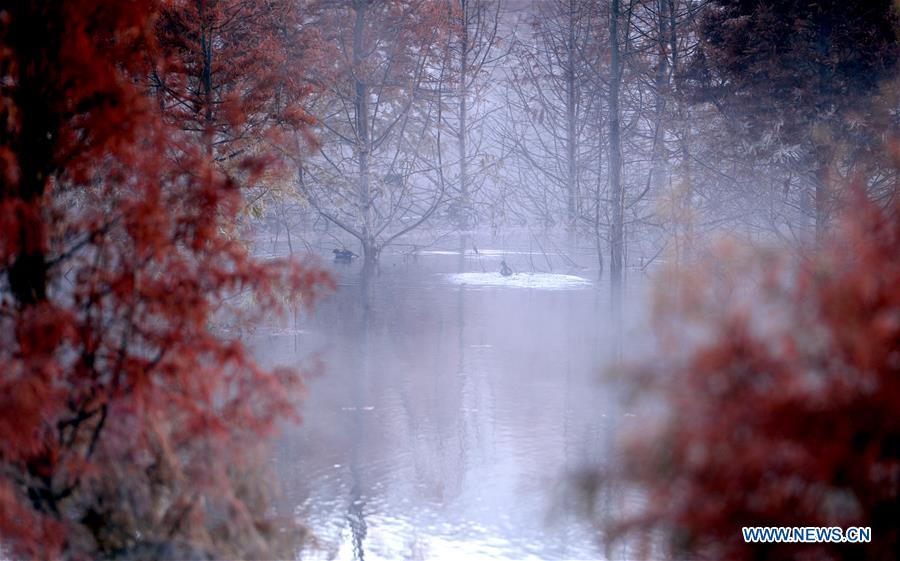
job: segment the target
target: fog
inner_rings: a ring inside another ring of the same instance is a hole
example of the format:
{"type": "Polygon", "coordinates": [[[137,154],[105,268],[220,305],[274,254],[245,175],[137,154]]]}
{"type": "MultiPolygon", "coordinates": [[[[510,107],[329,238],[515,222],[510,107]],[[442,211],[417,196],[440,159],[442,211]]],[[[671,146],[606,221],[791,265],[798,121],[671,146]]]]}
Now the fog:
{"type": "Polygon", "coordinates": [[[17,0],[0,4],[0,560],[370,559],[894,559],[898,550],[900,354],[900,0],[147,0],[17,0]]]}
{"type": "Polygon", "coordinates": [[[273,333],[259,334],[258,352],[271,362],[306,365],[320,359],[326,368],[309,381],[309,396],[303,407],[303,423],[280,438],[277,463],[281,489],[279,508],[307,524],[319,542],[302,553],[304,558],[372,559],[591,558],[601,554],[592,523],[576,510],[572,477],[605,461],[618,424],[628,413],[617,401],[614,381],[604,378],[604,365],[617,359],[617,332],[628,338],[641,337],[641,272],[631,270],[624,325],[616,325],[610,315],[609,284],[598,280],[591,247],[572,247],[565,256],[531,251],[525,238],[486,235],[466,237],[478,250],[435,244],[413,256],[386,249],[377,275],[365,277],[360,263],[332,265],[338,290],[309,313],[273,333]],[[498,273],[502,258],[516,271],[507,278],[498,273]]]}
{"type": "MultiPolygon", "coordinates": [[[[841,108],[853,100],[879,116],[897,101],[883,86],[880,97],[868,86],[836,96],[819,82],[788,96],[766,80],[803,80],[806,52],[756,60],[753,31],[718,3],[687,0],[620,2],[466,0],[452,3],[449,35],[433,31],[428,16],[363,4],[318,19],[336,62],[319,77],[326,87],[309,97],[315,138],[295,160],[297,179],[275,195],[264,194],[253,243],[258,256],[320,259],[337,278],[337,290],[312,309],[296,313],[290,323],[254,336],[254,349],[269,364],[324,365],[309,381],[301,427],[288,429],[278,446],[279,512],[296,518],[315,536],[300,553],[305,558],[372,559],[572,559],[628,557],[630,549],[610,550],[595,509],[599,504],[607,519],[622,518],[627,500],[641,500],[641,491],[599,497],[578,486],[579,476],[615,470],[622,428],[648,422],[634,408],[635,383],[622,384],[619,375],[634,361],[666,370],[650,321],[653,295],[667,294],[666,276],[711,265],[707,250],[723,239],[742,247],[798,250],[821,238],[842,205],[840,181],[859,170],[861,141],[841,108]],[[717,37],[716,17],[726,17],[739,48],[717,37]]],[[[889,196],[896,172],[878,158],[866,162],[870,198],[889,196]]],[[[893,126],[873,116],[872,130],[893,126]]]]}

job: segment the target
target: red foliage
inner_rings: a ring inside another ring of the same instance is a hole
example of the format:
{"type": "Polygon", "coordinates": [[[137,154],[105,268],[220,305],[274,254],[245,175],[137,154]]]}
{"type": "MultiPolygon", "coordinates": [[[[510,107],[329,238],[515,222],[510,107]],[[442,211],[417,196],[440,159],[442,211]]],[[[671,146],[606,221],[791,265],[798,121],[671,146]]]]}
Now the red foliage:
{"type": "Polygon", "coordinates": [[[717,559],[896,559],[900,534],[900,325],[900,204],[884,212],[859,196],[831,241],[810,251],[798,261],[778,252],[715,255],[714,264],[684,274],[660,296],[658,313],[661,351],[632,372],[638,393],[654,402],[628,437],[621,480],[646,495],[646,505],[618,529],[630,535],[650,528],[665,530],[668,552],[717,559]],[[871,544],[744,544],[741,526],[871,526],[871,544]]]}
{"type": "MultiPolygon", "coordinates": [[[[149,544],[180,540],[209,546],[222,526],[222,512],[246,512],[233,478],[246,455],[277,420],[293,414],[293,398],[300,387],[298,373],[261,368],[239,342],[226,337],[213,320],[225,297],[252,292],[253,312],[231,311],[243,317],[275,309],[285,296],[310,300],[331,281],[319,269],[288,262],[256,262],[241,243],[223,235],[242,206],[241,193],[235,178],[220,171],[195,139],[161,120],[158,101],[146,89],[144,78],[167,63],[147,54],[161,52],[155,41],[161,7],[171,2],[94,0],[60,1],[21,0],[0,8],[0,235],[0,541],[17,555],[32,558],[84,558],[123,552],[149,544]]],[[[230,110],[232,123],[249,123],[253,109],[271,101],[252,92],[230,110]]],[[[253,520],[233,514],[242,529],[253,528],[253,520]]],[[[245,180],[259,167],[247,165],[239,170],[245,180]]]]}
{"type": "Polygon", "coordinates": [[[300,71],[319,48],[314,43],[315,35],[303,23],[305,3],[288,0],[178,0],[167,5],[157,23],[159,62],[150,77],[157,99],[171,123],[185,130],[204,133],[219,162],[233,160],[237,155],[249,156],[254,144],[264,141],[284,145],[284,133],[303,131],[313,122],[302,104],[312,87],[306,81],[307,72],[300,71]]]}

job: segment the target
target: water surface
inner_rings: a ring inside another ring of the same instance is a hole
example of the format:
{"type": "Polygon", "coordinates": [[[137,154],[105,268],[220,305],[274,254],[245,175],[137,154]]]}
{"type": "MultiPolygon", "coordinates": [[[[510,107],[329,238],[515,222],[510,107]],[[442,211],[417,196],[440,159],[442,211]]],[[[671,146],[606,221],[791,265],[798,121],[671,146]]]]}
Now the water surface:
{"type": "Polygon", "coordinates": [[[487,249],[478,253],[438,250],[416,256],[385,255],[380,274],[364,283],[356,264],[335,268],[339,289],[291,328],[270,334],[259,347],[266,361],[296,365],[317,356],[327,365],[325,373],[311,380],[301,426],[292,429],[281,439],[277,461],[282,490],[281,503],[314,531],[320,547],[303,551],[303,558],[372,559],[570,559],[602,558],[595,531],[573,511],[564,491],[567,479],[588,463],[602,462],[618,418],[624,415],[599,373],[612,354],[614,328],[609,316],[609,287],[592,281],[597,271],[583,270],[526,271],[522,254],[507,257],[518,274],[505,279],[495,272],[505,252],[487,249]]]}

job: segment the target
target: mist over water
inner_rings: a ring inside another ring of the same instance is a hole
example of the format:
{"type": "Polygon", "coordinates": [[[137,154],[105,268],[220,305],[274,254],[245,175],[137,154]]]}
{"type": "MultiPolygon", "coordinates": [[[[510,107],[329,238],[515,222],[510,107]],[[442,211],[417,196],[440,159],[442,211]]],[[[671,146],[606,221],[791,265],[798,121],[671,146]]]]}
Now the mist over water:
{"type": "MultiPolygon", "coordinates": [[[[529,250],[528,245],[495,247],[486,238],[476,252],[470,247],[433,246],[412,258],[398,250],[384,255],[379,274],[366,279],[357,263],[334,266],[338,290],[289,327],[261,337],[256,349],[267,362],[296,365],[320,358],[327,365],[323,373],[310,380],[301,426],[290,428],[280,442],[276,464],[281,480],[280,510],[291,513],[311,528],[319,547],[302,552],[303,558],[375,559],[602,558],[595,528],[570,505],[566,486],[579,470],[604,463],[617,425],[627,413],[618,403],[613,383],[602,375],[616,355],[615,325],[610,315],[608,283],[594,281],[598,271],[578,265],[593,263],[590,248],[572,247],[554,255],[529,250]],[[517,271],[505,279],[499,272],[501,258],[517,271]],[[533,272],[525,268],[540,262],[542,267],[533,272]]],[[[641,274],[634,272],[626,298],[626,332],[638,333],[641,274]]]]}
{"type": "Polygon", "coordinates": [[[0,9],[0,561],[48,560],[485,559],[897,560],[900,549],[900,151],[900,0],[150,0],[146,2],[14,0],[0,9]]]}

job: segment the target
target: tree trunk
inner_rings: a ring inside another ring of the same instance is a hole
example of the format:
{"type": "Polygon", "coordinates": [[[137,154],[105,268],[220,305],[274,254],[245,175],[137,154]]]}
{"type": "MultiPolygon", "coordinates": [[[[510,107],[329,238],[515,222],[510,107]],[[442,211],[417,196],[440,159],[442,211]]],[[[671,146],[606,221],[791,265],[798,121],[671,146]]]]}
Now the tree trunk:
{"type": "MultiPolygon", "coordinates": [[[[601,205],[603,189],[602,178],[603,163],[602,159],[603,151],[599,150],[597,160],[597,173],[595,187],[595,198],[593,222],[594,235],[599,268],[597,281],[602,280],[605,266],[604,259],[604,253],[606,249],[601,231],[601,205]]],[[[603,128],[602,115],[601,120],[598,124],[597,130],[602,132],[603,128]]]]}
{"type": "Polygon", "coordinates": [[[203,141],[208,157],[214,158],[214,148],[213,121],[214,117],[213,108],[212,63],[212,47],[213,41],[211,29],[206,24],[205,3],[201,3],[199,15],[201,28],[202,70],[201,75],[202,81],[204,110],[203,119],[203,141]]]}
{"type": "MultiPolygon", "coordinates": [[[[11,293],[20,306],[28,306],[47,300],[47,269],[46,254],[47,234],[42,202],[48,179],[53,172],[54,146],[60,124],[55,118],[43,89],[39,63],[26,64],[32,53],[28,46],[34,38],[17,33],[15,23],[8,33],[10,42],[23,62],[20,81],[13,90],[16,99],[13,106],[20,108],[20,129],[3,127],[0,131],[0,143],[12,145],[12,153],[19,155],[18,183],[0,182],[0,199],[18,199],[21,206],[17,216],[19,241],[12,245],[19,250],[11,256],[12,261],[6,270],[11,293]]],[[[26,8],[23,14],[15,14],[12,21],[21,21],[21,30],[39,28],[37,22],[25,20],[31,15],[26,8]]]]}
{"type": "Polygon", "coordinates": [[[353,68],[355,87],[354,107],[356,132],[356,153],[358,161],[358,203],[360,212],[363,255],[367,269],[377,261],[378,250],[373,227],[369,156],[371,148],[369,134],[369,93],[367,84],[362,74],[362,68],[364,49],[363,40],[366,4],[364,1],[358,1],[354,5],[356,11],[353,36],[353,68]]]}
{"type": "MultiPolygon", "coordinates": [[[[693,222],[693,185],[690,146],[690,140],[691,132],[688,111],[680,99],[676,98],[677,106],[677,119],[680,123],[679,147],[681,160],[681,188],[677,198],[677,207],[675,211],[676,264],[680,264],[685,258],[690,256],[692,248],[694,235],[693,222]]],[[[675,0],[666,0],[669,19],[669,47],[671,54],[671,75],[676,75],[679,67],[679,56],[677,34],[677,17],[675,0]]]]}
{"type": "Polygon", "coordinates": [[[609,113],[609,171],[612,214],[610,237],[610,267],[612,298],[614,310],[620,310],[624,262],[623,256],[624,244],[624,191],[621,179],[622,164],[619,97],[622,74],[619,46],[619,22],[620,0],[611,0],[610,7],[610,77],[608,101],[609,113]]]}
{"type": "Polygon", "coordinates": [[[819,146],[816,151],[816,166],[814,179],[815,223],[815,236],[817,242],[821,242],[827,230],[829,218],[829,185],[831,177],[832,163],[832,152],[829,146],[819,146]]]}
{"type": "Polygon", "coordinates": [[[578,212],[577,173],[576,105],[577,101],[576,92],[575,65],[575,16],[576,4],[575,0],[569,0],[568,34],[566,45],[566,153],[567,171],[566,179],[567,195],[567,226],[571,234],[575,230],[578,212]]]}
{"type": "Polygon", "coordinates": [[[459,170],[460,174],[459,183],[459,198],[457,224],[461,230],[469,229],[470,201],[470,191],[467,161],[468,156],[467,149],[468,117],[467,113],[468,75],[469,34],[468,21],[468,0],[460,0],[462,23],[460,31],[459,121],[458,127],[459,170]]]}
{"type": "Polygon", "coordinates": [[[682,237],[683,242],[679,261],[689,260],[691,255],[694,241],[693,214],[693,185],[690,149],[690,126],[686,121],[682,128],[680,144],[682,161],[682,183],[683,187],[680,197],[680,202],[678,212],[678,218],[681,223],[682,237]]]}
{"type": "Polygon", "coordinates": [[[666,153],[665,146],[665,133],[664,122],[669,86],[668,60],[669,42],[670,38],[668,34],[668,14],[666,14],[666,0],[657,0],[657,50],[657,67],[655,79],[655,111],[654,136],[652,150],[652,187],[656,194],[661,192],[665,184],[666,153]]]}
{"type": "Polygon", "coordinates": [[[363,268],[365,272],[371,273],[375,272],[380,253],[380,249],[373,239],[367,237],[362,243],[362,250],[363,268]]]}

